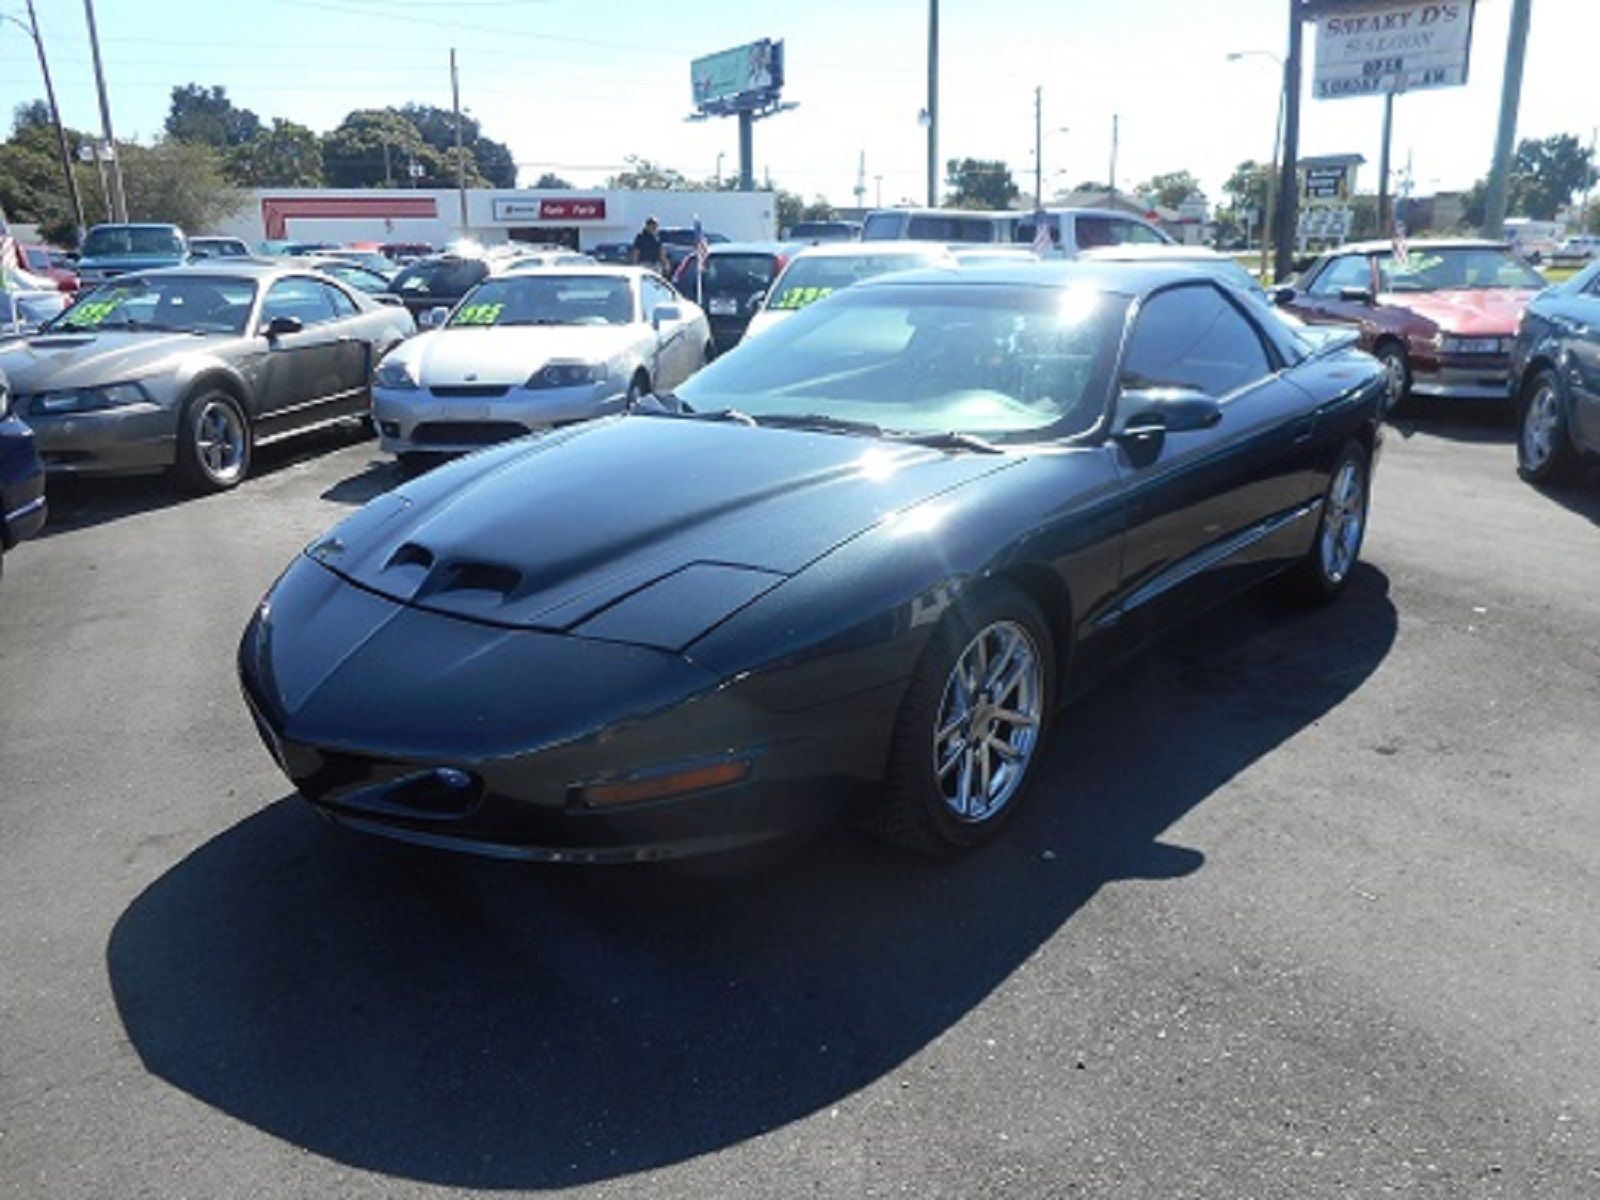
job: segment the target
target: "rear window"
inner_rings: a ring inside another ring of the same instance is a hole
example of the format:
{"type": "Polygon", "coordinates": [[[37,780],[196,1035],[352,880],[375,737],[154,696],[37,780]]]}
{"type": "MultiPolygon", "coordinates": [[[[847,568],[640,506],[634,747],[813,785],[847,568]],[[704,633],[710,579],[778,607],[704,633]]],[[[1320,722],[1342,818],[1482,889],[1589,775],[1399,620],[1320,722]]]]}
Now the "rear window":
{"type": "Polygon", "coordinates": [[[183,243],[173,229],[157,228],[107,227],[93,230],[85,238],[81,251],[82,256],[87,258],[110,257],[125,255],[158,255],[178,257],[184,253],[183,243]]]}
{"type": "MultiPolygon", "coordinates": [[[[756,293],[768,289],[777,273],[777,258],[771,254],[714,254],[709,258],[702,287],[704,294],[735,295],[746,298],[756,293]]],[[[676,285],[683,294],[693,297],[699,274],[697,260],[691,257],[686,262],[681,275],[676,281],[676,285]]]]}
{"type": "Polygon", "coordinates": [[[393,282],[393,290],[398,294],[455,297],[463,295],[488,276],[488,268],[483,262],[473,259],[453,259],[415,263],[402,270],[393,282]]]}
{"type": "Polygon", "coordinates": [[[907,227],[907,235],[909,239],[948,242],[989,243],[997,240],[998,221],[980,218],[933,215],[918,215],[911,218],[907,227]]]}
{"type": "Polygon", "coordinates": [[[894,213],[869,214],[864,223],[862,236],[863,240],[892,240],[899,237],[902,223],[902,214],[894,213]]]}
{"type": "Polygon", "coordinates": [[[869,278],[898,271],[912,270],[948,260],[925,253],[801,257],[791,262],[766,304],[767,309],[790,310],[803,308],[837,291],[869,278]]]}

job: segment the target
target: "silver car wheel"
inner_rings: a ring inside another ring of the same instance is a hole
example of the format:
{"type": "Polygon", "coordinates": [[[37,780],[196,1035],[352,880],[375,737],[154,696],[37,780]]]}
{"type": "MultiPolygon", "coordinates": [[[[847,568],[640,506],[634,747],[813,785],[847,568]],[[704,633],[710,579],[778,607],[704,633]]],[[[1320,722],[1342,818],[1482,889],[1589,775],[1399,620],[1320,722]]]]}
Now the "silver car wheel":
{"type": "Polygon", "coordinates": [[[195,446],[197,459],[205,473],[218,485],[235,483],[242,472],[245,459],[246,433],[242,417],[234,406],[219,399],[205,401],[195,418],[195,446]]]}
{"type": "Polygon", "coordinates": [[[943,689],[933,736],[934,775],[941,799],[951,814],[962,822],[975,824],[990,820],[1010,801],[1024,778],[1039,739],[1044,679],[1039,654],[1025,627],[1013,621],[998,621],[977,632],[957,659],[943,689]]]}
{"type": "Polygon", "coordinates": [[[1329,488],[1323,523],[1320,550],[1322,572],[1330,584],[1340,584],[1354,564],[1362,541],[1366,507],[1363,464],[1353,457],[1344,461],[1329,488]]]}
{"type": "Polygon", "coordinates": [[[1521,445],[1524,468],[1536,472],[1543,468],[1554,453],[1561,420],[1558,395],[1553,381],[1545,377],[1539,384],[1530,399],[1524,416],[1521,437],[1521,445]]]}
{"type": "Polygon", "coordinates": [[[1384,410],[1385,414],[1393,411],[1404,398],[1407,387],[1407,379],[1408,371],[1404,352],[1397,347],[1389,346],[1380,353],[1379,357],[1384,369],[1384,410]]]}

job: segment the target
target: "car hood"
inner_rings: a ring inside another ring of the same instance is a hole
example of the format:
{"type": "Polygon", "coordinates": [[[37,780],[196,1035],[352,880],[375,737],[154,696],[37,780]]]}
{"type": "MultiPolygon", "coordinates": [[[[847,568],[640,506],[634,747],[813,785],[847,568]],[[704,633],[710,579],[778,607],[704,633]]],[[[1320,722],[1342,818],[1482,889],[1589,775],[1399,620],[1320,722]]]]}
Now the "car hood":
{"type": "Polygon", "coordinates": [[[615,618],[618,639],[678,648],[730,613],[884,518],[1019,461],[1006,456],[946,452],[853,436],[637,415],[602,421],[485,451],[445,467],[376,500],[308,549],[307,554],[358,585],[400,602],[500,625],[608,636],[615,618]],[[642,613],[662,625],[660,636],[640,632],[642,613]]]}
{"type": "Polygon", "coordinates": [[[0,364],[17,394],[29,394],[44,390],[101,385],[143,378],[178,358],[218,339],[187,333],[117,332],[40,334],[19,345],[8,346],[0,357],[0,364]]]}
{"type": "Polygon", "coordinates": [[[153,255],[118,255],[79,259],[76,268],[79,274],[101,270],[133,271],[180,265],[185,261],[183,255],[171,254],[157,254],[153,255]]]}
{"type": "Polygon", "coordinates": [[[1441,331],[1459,336],[1509,336],[1515,333],[1522,312],[1537,293],[1536,289],[1485,288],[1481,289],[1444,290],[1425,293],[1386,293],[1379,298],[1379,303],[1393,308],[1405,310],[1434,323],[1441,331]]]}
{"type": "Polygon", "coordinates": [[[519,386],[551,359],[604,362],[628,348],[639,338],[639,326],[516,326],[500,328],[491,327],[436,330],[413,339],[397,349],[394,359],[409,364],[415,377],[424,387],[472,384],[519,386]]]}

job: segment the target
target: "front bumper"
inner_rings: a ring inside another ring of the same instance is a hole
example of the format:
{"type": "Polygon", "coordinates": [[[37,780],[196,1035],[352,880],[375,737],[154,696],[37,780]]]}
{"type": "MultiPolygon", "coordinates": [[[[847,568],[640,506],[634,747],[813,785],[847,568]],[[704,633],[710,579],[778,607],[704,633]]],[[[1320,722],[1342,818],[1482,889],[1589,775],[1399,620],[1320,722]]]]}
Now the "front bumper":
{"type": "Polygon", "coordinates": [[[1509,354],[1486,354],[1482,355],[1455,355],[1424,359],[1413,358],[1411,365],[1412,377],[1411,391],[1414,396],[1451,399],[1504,399],[1508,393],[1511,375],[1511,363],[1509,354]]]}
{"type": "Polygon", "coordinates": [[[0,549],[9,549],[21,541],[36,534],[46,521],[45,472],[33,446],[33,438],[27,427],[19,421],[8,419],[0,422],[0,549]]]}
{"type": "Polygon", "coordinates": [[[563,388],[527,389],[513,386],[496,395],[441,395],[429,388],[402,391],[373,388],[373,416],[383,451],[391,453],[461,453],[557,426],[622,412],[626,397],[614,381],[563,388]]]}
{"type": "Polygon", "coordinates": [[[325,815],[354,829],[426,845],[503,857],[570,862],[628,862],[730,849],[826,822],[876,795],[902,684],[898,682],[810,708],[763,702],[762,680],[727,683],[683,656],[643,647],[536,630],[506,629],[409,607],[355,587],[308,559],[299,559],[270,593],[245,632],[238,658],[243,691],[264,743],[295,787],[325,815]],[[584,786],[632,781],[732,762],[748,768],[737,782],[667,798],[604,806],[586,803],[584,786]]]}
{"type": "Polygon", "coordinates": [[[25,401],[20,407],[36,438],[39,452],[50,475],[137,473],[165,469],[175,463],[177,412],[156,404],[138,404],[94,412],[51,415],[28,414],[25,401]]]}

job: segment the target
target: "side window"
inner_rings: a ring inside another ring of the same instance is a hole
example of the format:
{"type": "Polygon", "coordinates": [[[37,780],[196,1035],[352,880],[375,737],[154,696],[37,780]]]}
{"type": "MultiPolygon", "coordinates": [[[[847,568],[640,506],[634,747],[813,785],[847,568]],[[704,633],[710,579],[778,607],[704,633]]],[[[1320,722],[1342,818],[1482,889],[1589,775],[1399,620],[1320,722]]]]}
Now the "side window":
{"type": "Polygon", "coordinates": [[[1214,287],[1189,285],[1156,294],[1141,307],[1129,344],[1122,374],[1122,388],[1187,387],[1221,398],[1269,375],[1273,369],[1256,327],[1214,287]]]}
{"type": "Polygon", "coordinates": [[[337,319],[357,315],[360,310],[353,300],[344,292],[338,288],[322,283],[320,286],[327,295],[331,307],[337,319]]]}
{"type": "Polygon", "coordinates": [[[1098,216],[1077,216],[1074,223],[1077,247],[1081,249],[1114,245],[1115,241],[1111,219],[1098,216]]]}
{"type": "Polygon", "coordinates": [[[647,321],[658,306],[665,304],[676,304],[679,298],[672,290],[655,278],[647,277],[643,280],[643,294],[644,316],[647,321]]]}
{"type": "Polygon", "coordinates": [[[1150,227],[1140,222],[1132,220],[1116,220],[1111,222],[1113,236],[1117,244],[1164,244],[1162,237],[1150,227]]]}
{"type": "Polygon", "coordinates": [[[1332,260],[1312,282],[1308,290],[1312,296],[1337,298],[1343,288],[1356,288],[1369,289],[1371,285],[1371,274],[1367,257],[1360,255],[1345,255],[1332,260]]]}
{"type": "Polygon", "coordinates": [[[297,317],[306,327],[334,320],[335,313],[325,287],[316,280],[301,278],[290,278],[279,281],[271,287],[263,304],[261,320],[265,324],[278,317],[297,317]]]}

